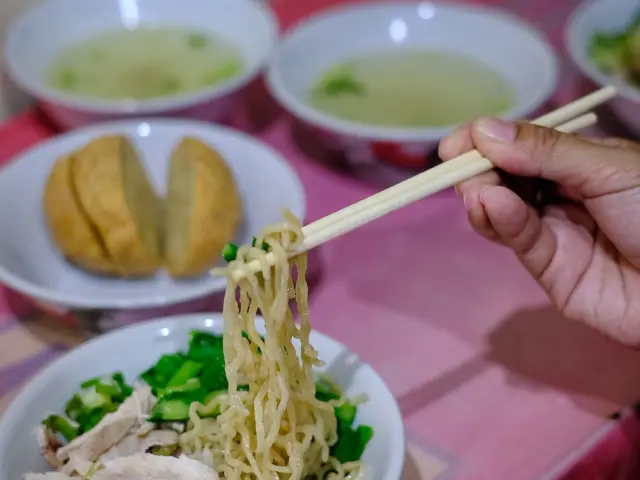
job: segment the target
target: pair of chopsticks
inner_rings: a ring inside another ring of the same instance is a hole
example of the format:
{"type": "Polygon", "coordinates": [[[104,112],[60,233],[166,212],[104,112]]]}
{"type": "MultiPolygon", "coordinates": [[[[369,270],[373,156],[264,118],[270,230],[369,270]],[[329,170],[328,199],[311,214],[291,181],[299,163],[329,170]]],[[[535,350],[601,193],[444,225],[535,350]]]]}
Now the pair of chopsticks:
{"type": "MultiPolygon", "coordinates": [[[[472,150],[444,163],[344,208],[303,227],[304,239],[302,246],[293,255],[307,251],[413,202],[453,186],[494,168],[493,164],[476,150],[472,150]]],[[[595,124],[597,120],[597,116],[589,111],[615,97],[616,91],[614,87],[607,86],[534,120],[533,124],[555,129],[565,133],[572,133],[595,124]]],[[[248,265],[254,271],[260,271],[260,262],[254,261],[248,265]]],[[[274,254],[267,254],[267,261],[273,263],[275,259],[274,254]]]]}

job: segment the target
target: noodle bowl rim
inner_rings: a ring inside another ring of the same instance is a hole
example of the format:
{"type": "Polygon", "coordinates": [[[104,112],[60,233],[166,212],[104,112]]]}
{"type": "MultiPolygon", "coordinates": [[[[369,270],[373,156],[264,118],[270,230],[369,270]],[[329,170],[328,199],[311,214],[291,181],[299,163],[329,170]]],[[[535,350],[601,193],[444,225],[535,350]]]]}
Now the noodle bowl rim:
{"type": "MultiPolygon", "coordinates": [[[[10,473],[42,470],[46,464],[39,452],[32,429],[24,426],[34,424],[51,411],[57,411],[82,380],[119,369],[123,369],[128,380],[133,380],[129,371],[142,372],[146,365],[139,364],[147,349],[145,342],[158,357],[161,352],[172,352],[185,347],[191,329],[205,330],[220,334],[222,330],[222,314],[199,314],[172,315],[125,327],[90,340],[64,354],[34,376],[16,396],[0,421],[0,478],[11,478],[10,473]],[[122,347],[132,343],[137,347],[126,351],[122,347]],[[32,454],[38,456],[38,462],[30,460],[32,454]],[[14,470],[9,470],[9,464],[15,464],[14,470]],[[112,354],[118,349],[117,358],[112,354]]],[[[378,480],[400,480],[405,459],[405,435],[401,414],[397,403],[385,382],[375,370],[340,342],[316,330],[311,331],[311,342],[318,349],[321,360],[327,351],[354,355],[358,362],[358,377],[372,388],[365,387],[366,391],[350,392],[369,394],[370,402],[375,398],[380,404],[378,410],[384,409],[383,416],[365,404],[361,407],[369,412],[367,421],[377,432],[384,430],[388,435],[379,444],[381,436],[375,436],[365,453],[364,461],[370,465],[371,473],[366,476],[378,480]],[[381,453],[367,455],[373,445],[380,445],[385,453],[380,461],[381,453]],[[386,471],[382,476],[377,472],[382,468],[386,471]]],[[[256,320],[258,330],[263,329],[259,316],[256,320]]]]}

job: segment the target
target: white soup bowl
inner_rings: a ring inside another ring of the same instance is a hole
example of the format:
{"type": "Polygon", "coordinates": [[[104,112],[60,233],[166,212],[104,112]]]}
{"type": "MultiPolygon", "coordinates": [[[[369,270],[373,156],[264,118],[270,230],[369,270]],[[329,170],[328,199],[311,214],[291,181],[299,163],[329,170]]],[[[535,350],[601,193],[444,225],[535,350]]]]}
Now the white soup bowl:
{"type": "Polygon", "coordinates": [[[59,127],[68,129],[103,121],[129,117],[178,116],[214,121],[224,120],[239,104],[244,88],[258,75],[266,61],[277,38],[277,23],[274,16],[260,2],[252,0],[96,0],[88,2],[84,0],[46,0],[28,11],[11,26],[5,44],[5,61],[9,73],[18,86],[34,97],[59,127]],[[193,92],[146,100],[105,100],[81,96],[57,90],[46,83],[45,72],[58,53],[70,46],[101,34],[123,28],[131,29],[150,26],[184,28],[211,33],[224,39],[239,49],[244,65],[243,72],[227,81],[193,92]]]}
{"type": "Polygon", "coordinates": [[[419,49],[443,51],[465,56],[488,66],[504,78],[511,87],[515,98],[511,108],[502,116],[512,119],[526,117],[539,108],[555,90],[558,74],[556,56],[543,37],[530,26],[513,15],[494,9],[426,2],[399,1],[366,3],[334,8],[320,13],[295,26],[282,39],[270,61],[267,70],[267,83],[274,97],[294,116],[316,133],[324,144],[344,151],[352,162],[369,162],[378,158],[411,167],[422,167],[426,156],[440,139],[454,129],[456,125],[434,128],[400,128],[377,126],[343,120],[318,110],[307,103],[306,97],[314,82],[331,67],[358,56],[391,49],[419,49]]]}
{"type": "Polygon", "coordinates": [[[607,103],[611,108],[626,125],[640,135],[640,88],[630,85],[621,79],[611,77],[600,70],[589,56],[589,46],[592,39],[597,33],[615,33],[625,30],[633,20],[640,12],[640,1],[634,0],[590,0],[579,6],[571,16],[565,31],[565,39],[566,47],[572,60],[582,73],[595,84],[600,86],[615,85],[618,92],[617,97],[607,103]]]}

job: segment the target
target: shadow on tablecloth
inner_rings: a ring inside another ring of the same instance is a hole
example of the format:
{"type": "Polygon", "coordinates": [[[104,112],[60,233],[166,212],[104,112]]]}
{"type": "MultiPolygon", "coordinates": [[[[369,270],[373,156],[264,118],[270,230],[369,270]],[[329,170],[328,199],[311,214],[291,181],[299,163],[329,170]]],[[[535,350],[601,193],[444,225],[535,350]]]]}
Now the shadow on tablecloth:
{"type": "Polygon", "coordinates": [[[629,369],[622,371],[619,366],[631,362],[626,357],[637,357],[637,352],[627,349],[580,324],[565,318],[551,307],[518,311],[498,325],[488,336],[485,353],[463,363],[432,380],[404,394],[399,400],[403,415],[408,416],[445,396],[471,380],[493,364],[501,365],[507,376],[507,381],[517,388],[529,390],[550,389],[565,392],[568,398],[579,408],[604,418],[635,402],[638,397],[634,392],[630,392],[629,385],[640,385],[640,369],[629,369]]]}

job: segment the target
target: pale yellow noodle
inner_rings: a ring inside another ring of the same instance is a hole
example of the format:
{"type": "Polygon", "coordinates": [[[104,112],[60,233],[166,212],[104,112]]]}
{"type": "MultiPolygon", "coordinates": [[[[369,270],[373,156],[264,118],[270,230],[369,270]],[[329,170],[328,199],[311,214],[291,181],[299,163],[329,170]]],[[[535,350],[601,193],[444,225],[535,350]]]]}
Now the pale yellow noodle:
{"type": "Polygon", "coordinates": [[[308,316],[308,287],[306,281],[306,253],[289,260],[289,254],[299,246],[303,236],[300,221],[286,210],[284,223],[264,229],[257,238],[256,245],[268,244],[276,259],[275,265],[269,266],[264,249],[245,245],[238,248],[237,257],[224,271],[228,280],[223,309],[224,324],[223,343],[225,358],[225,370],[229,383],[228,393],[216,396],[208,406],[193,404],[190,409],[190,420],[187,431],[181,436],[181,446],[186,453],[196,455],[205,450],[210,451],[217,471],[227,480],[299,480],[306,477],[357,480],[362,476],[363,469],[360,462],[341,464],[330,456],[330,448],[337,440],[337,428],[333,405],[315,399],[315,381],[313,368],[322,365],[315,349],[309,342],[311,328],[308,316]],[[264,341],[256,330],[255,318],[258,311],[265,318],[264,341]],[[219,407],[221,413],[214,419],[200,419],[197,413],[219,407]],[[291,298],[295,301],[300,319],[299,327],[295,324],[290,304],[291,298]],[[260,274],[253,274],[247,264],[256,259],[261,265],[260,274]],[[232,273],[244,272],[243,280],[236,282],[232,273]],[[248,385],[248,391],[237,390],[240,385],[248,385]],[[299,356],[294,347],[299,342],[299,356]],[[291,272],[296,272],[295,282],[291,272]]]}

